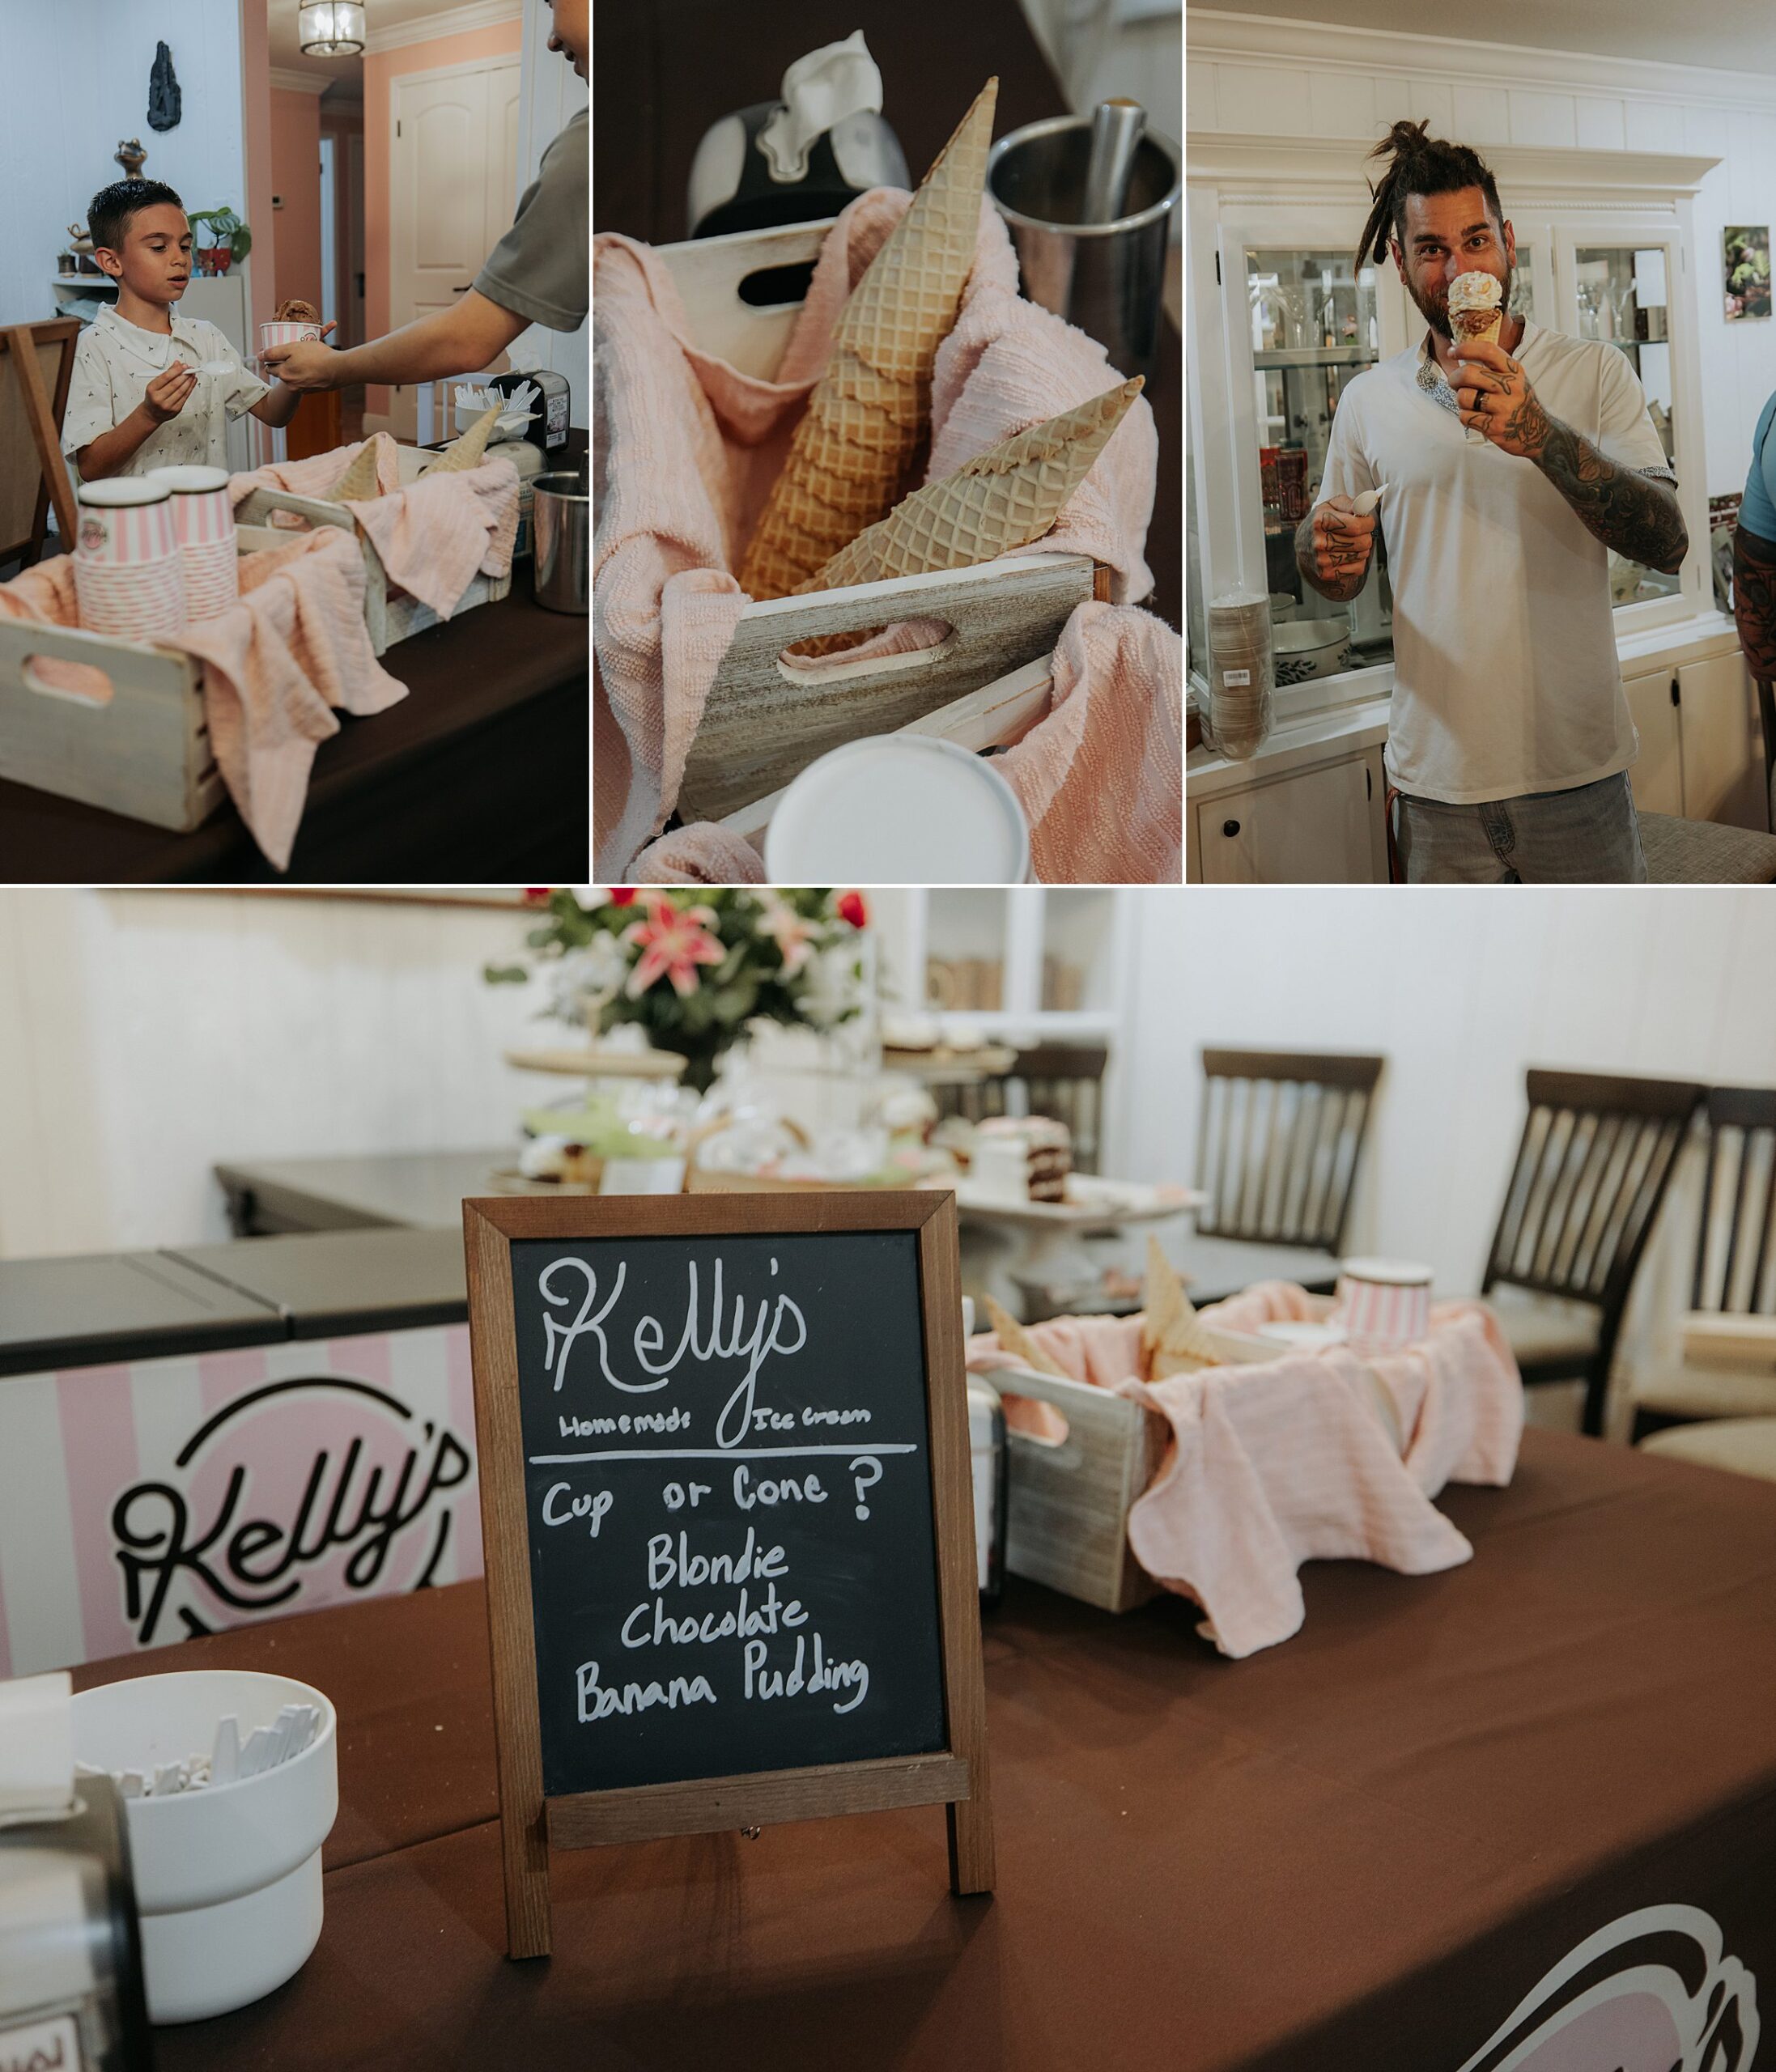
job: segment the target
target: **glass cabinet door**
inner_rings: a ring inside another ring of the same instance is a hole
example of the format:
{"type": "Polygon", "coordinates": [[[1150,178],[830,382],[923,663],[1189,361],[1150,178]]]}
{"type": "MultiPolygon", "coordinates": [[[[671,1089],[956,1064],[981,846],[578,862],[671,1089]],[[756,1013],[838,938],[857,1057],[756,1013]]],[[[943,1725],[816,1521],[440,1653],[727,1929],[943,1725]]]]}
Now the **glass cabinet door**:
{"type": "MultiPolygon", "coordinates": [[[[1668,288],[1668,250],[1662,245],[1578,244],[1574,253],[1578,336],[1608,343],[1621,351],[1634,367],[1647,396],[1649,413],[1668,460],[1675,465],[1676,432],[1668,288]]],[[[1681,577],[1648,569],[1612,551],[1609,558],[1612,601],[1617,607],[1678,593],[1681,577]]]]}
{"type": "Polygon", "coordinates": [[[1333,418],[1345,386],[1383,356],[1374,268],[1355,270],[1350,251],[1247,246],[1245,251],[1267,580],[1275,627],[1276,677],[1279,686],[1392,659],[1391,600],[1382,553],[1378,550],[1363,590],[1349,603],[1334,604],[1305,583],[1295,563],[1294,537],[1324,475],[1333,418]]]}

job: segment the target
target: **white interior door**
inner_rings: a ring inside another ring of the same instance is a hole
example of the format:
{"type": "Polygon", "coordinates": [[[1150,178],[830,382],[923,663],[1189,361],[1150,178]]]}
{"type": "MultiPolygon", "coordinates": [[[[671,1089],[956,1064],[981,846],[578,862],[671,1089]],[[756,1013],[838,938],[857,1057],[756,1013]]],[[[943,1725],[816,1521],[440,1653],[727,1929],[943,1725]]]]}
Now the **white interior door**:
{"type": "MultiPolygon", "coordinates": [[[[516,151],[516,104],[520,65],[516,54],[495,62],[406,75],[393,82],[390,206],[391,323],[394,329],[452,305],[469,288],[492,246],[509,224],[516,151]]],[[[390,420],[398,438],[415,436],[415,390],[410,386],[391,390],[390,420]]]]}

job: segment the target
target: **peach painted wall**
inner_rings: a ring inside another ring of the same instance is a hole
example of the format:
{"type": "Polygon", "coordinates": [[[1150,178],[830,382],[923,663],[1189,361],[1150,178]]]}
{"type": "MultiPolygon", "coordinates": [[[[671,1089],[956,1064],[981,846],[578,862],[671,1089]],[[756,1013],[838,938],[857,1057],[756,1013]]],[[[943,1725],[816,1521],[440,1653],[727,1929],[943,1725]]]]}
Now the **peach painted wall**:
{"type": "MultiPolygon", "coordinates": [[[[435,38],[381,53],[367,53],[363,60],[365,180],[366,329],[368,339],[380,338],[390,329],[390,209],[393,82],[399,76],[521,53],[522,19],[516,14],[512,19],[482,29],[435,38]]],[[[367,410],[385,413],[389,405],[387,388],[372,385],[367,392],[367,410]]]]}
{"type": "Polygon", "coordinates": [[[318,306],[325,299],[321,267],[319,96],[274,88],[270,95],[271,163],[274,189],[283,203],[275,214],[275,292],[278,303],[298,296],[318,306]]]}
{"type": "Polygon", "coordinates": [[[254,250],[249,261],[253,325],[270,320],[275,305],[275,225],[272,205],[269,27],[266,7],[257,0],[242,0],[241,25],[243,121],[246,177],[246,214],[254,235],[254,250]]]}

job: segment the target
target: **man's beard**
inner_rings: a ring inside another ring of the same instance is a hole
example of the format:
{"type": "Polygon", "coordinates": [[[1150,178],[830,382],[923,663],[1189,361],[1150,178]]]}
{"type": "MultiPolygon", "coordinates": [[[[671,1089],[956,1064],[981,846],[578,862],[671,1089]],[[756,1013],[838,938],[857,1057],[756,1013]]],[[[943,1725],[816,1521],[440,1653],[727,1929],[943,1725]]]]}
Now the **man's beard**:
{"type": "MultiPolygon", "coordinates": [[[[1410,297],[1429,326],[1447,342],[1453,343],[1453,337],[1447,312],[1447,287],[1446,284],[1439,299],[1433,304],[1422,296],[1408,275],[1406,283],[1410,297]]],[[[1508,264],[1503,276],[1502,292],[1499,306],[1501,312],[1509,312],[1514,280],[1514,267],[1508,264]]],[[[1469,270],[1486,271],[1489,270],[1476,268],[1469,270]]]]}

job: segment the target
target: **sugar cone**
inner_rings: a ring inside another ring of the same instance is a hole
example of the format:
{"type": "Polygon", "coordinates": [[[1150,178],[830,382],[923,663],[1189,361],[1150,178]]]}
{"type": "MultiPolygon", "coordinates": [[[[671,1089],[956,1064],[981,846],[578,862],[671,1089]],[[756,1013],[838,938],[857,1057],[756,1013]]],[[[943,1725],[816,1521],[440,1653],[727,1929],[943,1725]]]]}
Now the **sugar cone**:
{"type": "Polygon", "coordinates": [[[503,403],[495,405],[482,414],[470,427],[420,471],[422,478],[436,473],[470,470],[482,464],[489,439],[504,406],[503,403]]]}
{"type": "Polygon", "coordinates": [[[988,1321],[997,1338],[1000,1349],[1032,1371],[1064,1379],[1070,1378],[1065,1369],[1039,1346],[1026,1327],[1011,1318],[990,1296],[984,1300],[988,1321]]]}
{"type": "Polygon", "coordinates": [[[954,325],[975,253],[998,83],[994,78],[984,87],[848,300],[835,327],[828,365],[813,394],[748,548],[739,579],[743,590],[759,599],[788,594],[850,540],[893,507],[928,430],[930,381],[937,349],[954,325]]]}
{"type": "Polygon", "coordinates": [[[340,503],[375,499],[381,494],[377,475],[377,434],[365,440],[356,456],[329,494],[327,500],[340,503]]]}

